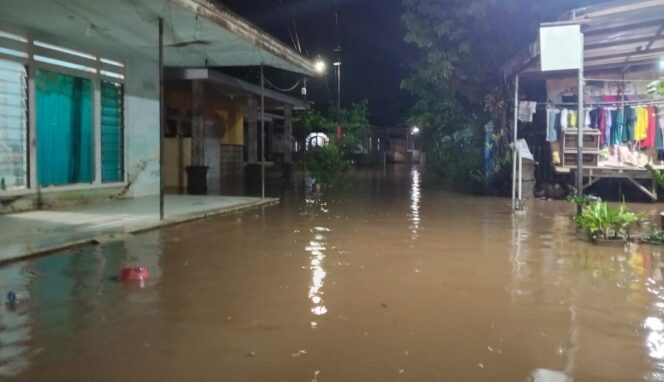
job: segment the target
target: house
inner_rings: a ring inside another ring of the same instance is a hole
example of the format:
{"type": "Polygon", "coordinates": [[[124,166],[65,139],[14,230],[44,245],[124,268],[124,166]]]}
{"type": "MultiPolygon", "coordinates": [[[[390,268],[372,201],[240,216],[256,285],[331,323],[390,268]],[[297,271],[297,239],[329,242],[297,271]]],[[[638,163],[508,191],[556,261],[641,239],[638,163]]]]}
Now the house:
{"type": "MultiPolygon", "coordinates": [[[[285,45],[223,7],[206,0],[69,0],[65,2],[46,0],[17,1],[0,0],[0,146],[0,213],[112,199],[163,194],[164,149],[170,150],[169,143],[162,145],[161,127],[168,131],[166,109],[161,101],[163,89],[162,67],[193,68],[264,65],[304,75],[315,74],[313,63],[285,45]]],[[[240,110],[230,106],[218,116],[228,122],[221,144],[240,145],[240,110]]],[[[204,132],[196,127],[196,121],[206,121],[201,111],[193,110],[194,135],[204,132]]]]}
{"type": "MultiPolygon", "coordinates": [[[[165,96],[166,115],[165,144],[165,180],[167,189],[181,191],[188,185],[186,168],[192,164],[192,116],[195,103],[202,103],[205,129],[204,138],[205,142],[204,163],[207,168],[207,188],[209,192],[223,191],[231,183],[242,181],[245,164],[250,168],[259,164],[262,150],[260,136],[260,86],[231,76],[218,70],[207,68],[170,68],[166,73],[165,96]],[[194,99],[196,94],[201,94],[199,100],[194,99]]],[[[262,89],[265,99],[265,161],[291,162],[292,148],[292,122],[293,110],[302,110],[309,107],[309,102],[269,89],[262,89]]]]}

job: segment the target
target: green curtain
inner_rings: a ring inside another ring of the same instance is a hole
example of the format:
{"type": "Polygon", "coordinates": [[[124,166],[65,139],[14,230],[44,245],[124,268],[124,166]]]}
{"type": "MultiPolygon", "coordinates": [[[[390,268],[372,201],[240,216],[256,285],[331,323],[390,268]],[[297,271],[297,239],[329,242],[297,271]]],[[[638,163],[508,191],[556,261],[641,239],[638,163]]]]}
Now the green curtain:
{"type": "Polygon", "coordinates": [[[101,112],[102,116],[101,127],[101,140],[102,182],[120,182],[124,180],[123,165],[122,95],[122,86],[111,82],[101,81],[101,112]]]}
{"type": "Polygon", "coordinates": [[[63,185],[81,183],[91,183],[94,179],[94,158],[93,109],[92,84],[91,80],[42,70],[38,70],[36,74],[36,118],[37,140],[37,164],[39,181],[42,186],[63,185]]]}

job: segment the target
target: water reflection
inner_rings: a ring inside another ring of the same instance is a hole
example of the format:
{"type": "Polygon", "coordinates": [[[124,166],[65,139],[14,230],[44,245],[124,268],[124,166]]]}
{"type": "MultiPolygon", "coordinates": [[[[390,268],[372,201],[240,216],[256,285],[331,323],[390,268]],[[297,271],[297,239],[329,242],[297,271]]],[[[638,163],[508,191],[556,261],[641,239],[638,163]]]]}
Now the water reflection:
{"type": "Polygon", "coordinates": [[[9,291],[13,291],[23,298],[27,297],[30,278],[26,271],[27,264],[15,264],[0,268],[0,298],[3,302],[0,315],[0,379],[18,375],[31,365],[31,357],[29,343],[32,338],[31,320],[29,306],[30,300],[24,301],[13,307],[4,304],[5,296],[9,291]]]}
{"type": "Polygon", "coordinates": [[[416,240],[419,235],[419,230],[421,221],[420,212],[421,190],[421,183],[420,172],[418,168],[414,167],[411,171],[410,203],[410,211],[409,215],[410,221],[411,239],[416,240]]]}
{"type": "MultiPolygon", "coordinates": [[[[311,312],[318,317],[327,313],[327,309],[324,303],[323,296],[324,292],[322,290],[326,273],[323,267],[323,262],[325,258],[326,245],[324,233],[331,231],[327,228],[323,227],[315,227],[313,230],[314,237],[305,248],[310,254],[310,269],[312,273],[312,278],[308,293],[308,297],[312,303],[311,312]]],[[[316,327],[317,323],[312,320],[311,327],[316,327]]]]}

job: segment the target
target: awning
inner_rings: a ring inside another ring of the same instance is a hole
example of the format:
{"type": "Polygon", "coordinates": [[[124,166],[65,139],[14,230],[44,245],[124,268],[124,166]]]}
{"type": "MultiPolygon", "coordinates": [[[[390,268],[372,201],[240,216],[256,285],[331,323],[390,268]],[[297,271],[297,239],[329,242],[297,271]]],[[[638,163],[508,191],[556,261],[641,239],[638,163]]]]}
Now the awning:
{"type": "MultiPolygon", "coordinates": [[[[583,19],[584,45],[585,45],[584,66],[586,72],[595,72],[605,70],[625,69],[632,66],[649,65],[659,61],[664,55],[664,0],[630,0],[615,2],[573,10],[564,16],[560,21],[583,19]]],[[[508,77],[518,74],[534,74],[540,72],[539,41],[536,41],[525,50],[519,53],[503,66],[504,75],[508,77]]]]}
{"type": "Polygon", "coordinates": [[[25,1],[0,0],[0,28],[71,48],[109,55],[113,54],[119,58],[140,55],[157,61],[158,53],[158,18],[162,17],[164,21],[165,66],[195,67],[202,66],[256,66],[261,64],[294,72],[315,75],[314,63],[245,20],[226,9],[207,0],[32,0],[25,1]]]}
{"type": "MultiPolygon", "coordinates": [[[[167,81],[184,80],[203,80],[223,90],[226,95],[233,96],[245,96],[251,94],[257,96],[261,95],[261,86],[244,81],[213,69],[201,68],[169,68],[165,73],[165,77],[167,81]]],[[[286,105],[291,105],[297,110],[309,109],[309,102],[266,88],[264,92],[266,104],[266,108],[281,108],[286,105]]]]}

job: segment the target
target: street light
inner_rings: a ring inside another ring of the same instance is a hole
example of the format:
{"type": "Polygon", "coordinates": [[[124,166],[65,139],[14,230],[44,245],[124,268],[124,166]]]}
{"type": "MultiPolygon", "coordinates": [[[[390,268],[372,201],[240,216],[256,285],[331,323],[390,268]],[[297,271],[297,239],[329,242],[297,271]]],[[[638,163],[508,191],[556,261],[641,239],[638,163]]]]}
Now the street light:
{"type": "Polygon", "coordinates": [[[416,126],[413,126],[411,130],[411,134],[414,135],[415,135],[419,134],[420,130],[420,128],[416,126]]]}
{"type": "Polygon", "coordinates": [[[314,70],[320,75],[324,74],[326,72],[327,66],[325,62],[321,59],[320,58],[316,60],[314,64],[314,70]]]}

